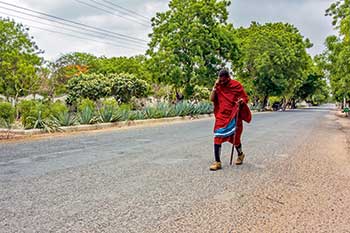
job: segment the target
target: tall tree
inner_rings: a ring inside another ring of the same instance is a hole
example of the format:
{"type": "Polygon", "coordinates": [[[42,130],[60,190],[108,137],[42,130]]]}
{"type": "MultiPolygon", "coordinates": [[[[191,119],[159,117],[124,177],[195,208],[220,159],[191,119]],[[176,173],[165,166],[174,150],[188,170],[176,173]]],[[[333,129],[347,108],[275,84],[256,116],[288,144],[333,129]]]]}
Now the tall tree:
{"type": "Polygon", "coordinates": [[[350,46],[346,43],[339,37],[331,36],[326,39],[326,48],[327,48],[321,56],[323,61],[323,67],[328,75],[330,80],[331,87],[333,95],[336,101],[342,102],[344,98],[346,99],[350,99],[350,46]]]}
{"type": "Polygon", "coordinates": [[[93,55],[88,53],[75,52],[71,53],[64,54],[58,58],[55,62],[50,63],[48,67],[51,70],[52,74],[50,78],[51,87],[54,88],[54,94],[62,94],[66,92],[66,85],[71,78],[78,75],[85,74],[96,67],[96,62],[97,58],[93,55]]]}
{"type": "Polygon", "coordinates": [[[326,16],[331,16],[333,19],[333,23],[332,21],[333,26],[337,29],[342,36],[344,36],[344,41],[348,43],[350,43],[350,0],[339,0],[332,4],[331,5],[326,11],[326,16]]]}
{"type": "Polygon", "coordinates": [[[293,97],[294,100],[304,100],[308,102],[310,102],[315,105],[320,104],[327,100],[329,96],[329,88],[327,84],[326,76],[322,69],[320,57],[316,56],[314,60],[312,66],[311,64],[310,69],[306,79],[303,82],[301,86],[298,89],[297,88],[293,97]]]}
{"type": "Polygon", "coordinates": [[[140,55],[133,57],[113,57],[111,58],[101,57],[96,60],[96,65],[88,71],[91,73],[97,73],[105,75],[114,74],[119,74],[126,73],[131,74],[140,79],[148,81],[151,81],[151,74],[147,66],[147,61],[146,56],[140,55]]]}
{"type": "Polygon", "coordinates": [[[296,27],[290,24],[278,23],[268,23],[263,25],[253,22],[249,28],[241,28],[236,31],[241,43],[240,47],[242,55],[239,61],[239,65],[233,67],[239,78],[248,88],[247,89],[256,97],[263,100],[263,109],[265,106],[269,96],[282,96],[288,99],[292,97],[296,89],[301,86],[307,74],[306,72],[309,66],[311,59],[307,53],[306,49],[312,46],[308,39],[304,39],[296,27]]]}
{"type": "Polygon", "coordinates": [[[229,62],[235,62],[238,57],[238,50],[233,31],[233,26],[227,23],[228,13],[227,8],[230,4],[230,1],[224,0],[172,0],[169,4],[169,10],[163,13],[158,13],[152,20],[153,31],[150,35],[151,39],[150,48],[146,53],[151,57],[150,62],[150,66],[158,80],[172,85],[177,89],[184,89],[185,96],[192,96],[195,85],[209,86],[213,84],[218,70],[224,66],[229,62]]]}
{"type": "Polygon", "coordinates": [[[32,38],[28,33],[29,29],[24,27],[22,24],[19,24],[12,20],[0,18],[0,93],[4,95],[8,98],[12,98],[17,102],[18,97],[33,93],[38,89],[40,80],[37,75],[38,68],[39,68],[43,60],[38,56],[42,52],[35,43],[32,38]]]}
{"type": "Polygon", "coordinates": [[[337,101],[341,102],[345,99],[350,100],[350,0],[343,0],[333,3],[326,11],[326,16],[331,16],[333,19],[333,25],[339,32],[339,36],[331,36],[326,39],[326,51],[322,54],[324,67],[329,76],[333,95],[337,101]]]}

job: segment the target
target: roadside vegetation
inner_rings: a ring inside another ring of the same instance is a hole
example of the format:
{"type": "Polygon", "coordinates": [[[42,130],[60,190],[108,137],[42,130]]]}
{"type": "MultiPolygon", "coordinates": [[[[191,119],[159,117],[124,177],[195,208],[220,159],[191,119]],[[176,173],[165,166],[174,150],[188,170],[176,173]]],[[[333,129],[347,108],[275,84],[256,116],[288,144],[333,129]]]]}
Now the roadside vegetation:
{"type": "Polygon", "coordinates": [[[248,28],[235,28],[228,20],[228,8],[231,2],[224,0],[198,1],[178,1],[172,0],[167,12],[159,13],[152,19],[153,31],[150,36],[149,47],[145,54],[132,57],[97,57],[92,54],[76,52],[62,55],[55,61],[45,61],[41,56],[43,52],[33,40],[27,28],[11,19],[0,18],[0,118],[0,127],[5,128],[39,128],[51,132],[65,126],[180,116],[205,114],[213,112],[213,107],[208,99],[218,71],[225,67],[233,70],[233,76],[243,84],[250,97],[250,108],[260,111],[295,108],[302,103],[308,105],[316,105],[331,101],[336,101],[345,105],[350,98],[350,33],[350,7],[349,0],[338,1],[330,6],[326,13],[334,19],[334,27],[340,34],[326,38],[327,51],[312,58],[306,50],[313,46],[311,41],[303,36],[294,25],[279,22],[262,24],[253,21],[248,28]]]}

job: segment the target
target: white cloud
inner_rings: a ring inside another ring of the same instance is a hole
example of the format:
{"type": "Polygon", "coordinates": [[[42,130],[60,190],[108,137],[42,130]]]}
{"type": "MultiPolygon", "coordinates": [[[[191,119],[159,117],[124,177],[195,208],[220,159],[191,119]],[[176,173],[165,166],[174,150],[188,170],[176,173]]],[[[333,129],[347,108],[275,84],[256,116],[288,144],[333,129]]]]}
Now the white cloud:
{"type": "MultiPolygon", "coordinates": [[[[323,42],[326,36],[332,32],[330,19],[324,16],[324,12],[333,0],[296,0],[292,1],[282,0],[234,0],[230,8],[230,20],[237,26],[248,26],[251,21],[267,22],[272,21],[274,22],[279,21],[288,22],[297,26],[305,37],[310,38],[315,45],[311,51],[312,55],[321,52],[323,48],[323,42]]],[[[151,31],[150,27],[146,27],[89,7],[78,3],[76,0],[52,0],[48,1],[38,0],[4,0],[5,2],[44,12],[67,19],[76,21],[103,29],[149,41],[148,35],[151,31]]],[[[108,56],[130,56],[146,52],[145,49],[135,47],[136,51],[127,49],[113,47],[107,44],[99,43],[89,40],[85,40],[52,33],[32,28],[31,32],[40,48],[46,51],[44,55],[46,59],[54,59],[63,53],[78,51],[85,52],[89,52],[99,56],[103,55],[108,56]]],[[[119,5],[137,12],[146,17],[153,17],[157,12],[166,10],[169,1],[165,0],[109,0],[119,5]]],[[[65,32],[66,31],[52,24],[52,26],[40,26],[55,31],[65,32]]],[[[16,18],[22,23],[38,26],[39,24],[16,18]]],[[[120,44],[124,46],[131,46],[119,40],[114,40],[110,43],[120,44]]],[[[79,35],[82,37],[89,37],[86,35],[79,35]]],[[[1,8],[0,12],[5,12],[1,8]]],[[[133,15],[136,20],[137,15],[133,15]]]]}

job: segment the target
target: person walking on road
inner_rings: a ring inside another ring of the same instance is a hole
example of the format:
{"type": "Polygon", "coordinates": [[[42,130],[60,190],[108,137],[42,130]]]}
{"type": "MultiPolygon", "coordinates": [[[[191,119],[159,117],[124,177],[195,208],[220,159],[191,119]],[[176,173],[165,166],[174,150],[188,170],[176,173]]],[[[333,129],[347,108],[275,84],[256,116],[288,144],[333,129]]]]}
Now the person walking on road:
{"type": "Polygon", "coordinates": [[[242,150],[241,137],[243,130],[243,120],[250,123],[252,117],[248,105],[248,97],[241,83],[235,80],[231,79],[229,72],[225,68],[219,72],[218,78],[211,93],[210,99],[214,104],[215,123],[214,128],[214,148],[215,162],[210,166],[210,170],[215,171],[222,168],[220,157],[222,144],[225,142],[231,143],[236,149],[238,153],[238,157],[235,162],[236,165],[242,165],[245,155],[242,150]]]}

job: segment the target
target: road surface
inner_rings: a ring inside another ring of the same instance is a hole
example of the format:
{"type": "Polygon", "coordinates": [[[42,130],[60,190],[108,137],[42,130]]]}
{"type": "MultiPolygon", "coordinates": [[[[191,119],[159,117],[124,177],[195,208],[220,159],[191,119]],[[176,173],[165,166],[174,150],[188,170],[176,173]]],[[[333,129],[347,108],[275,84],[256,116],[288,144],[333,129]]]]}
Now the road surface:
{"type": "Polygon", "coordinates": [[[327,107],[283,112],[255,114],[251,125],[245,125],[243,148],[247,156],[244,166],[228,166],[230,145],[223,146],[223,170],[216,172],[208,171],[213,158],[212,135],[213,119],[201,120],[149,127],[86,133],[74,135],[5,143],[0,143],[0,232],[115,232],[119,233],[178,232],[204,233],[243,232],[350,232],[350,154],[349,143],[350,127],[344,126],[345,119],[338,118],[327,107]]]}

